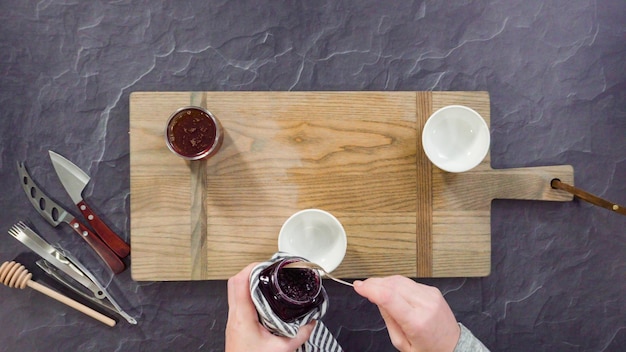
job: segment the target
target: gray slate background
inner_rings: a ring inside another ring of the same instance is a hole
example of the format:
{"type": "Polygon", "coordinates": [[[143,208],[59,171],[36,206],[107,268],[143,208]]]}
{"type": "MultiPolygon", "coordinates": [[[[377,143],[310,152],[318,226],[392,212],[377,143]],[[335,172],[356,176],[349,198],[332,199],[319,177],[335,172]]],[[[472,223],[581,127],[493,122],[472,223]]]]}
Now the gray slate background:
{"type": "MultiPolygon", "coordinates": [[[[14,162],[26,159],[32,174],[61,204],[72,206],[52,170],[46,151],[53,148],[87,170],[93,178],[84,195],[111,225],[129,239],[129,175],[128,100],[130,92],[141,90],[189,91],[194,90],[410,90],[487,90],[491,94],[492,164],[497,168],[563,164],[574,165],[576,185],[626,206],[626,4],[623,0],[497,1],[154,1],[0,0],[0,108],[2,204],[0,220],[0,261],[10,260],[27,250],[5,232],[17,220],[28,219],[50,242],[59,242],[88,259],[90,252],[68,228],[51,229],[33,210],[18,184],[14,162]]],[[[419,280],[441,288],[458,318],[494,351],[626,351],[626,217],[581,202],[555,203],[496,200],[492,212],[492,274],[487,278],[419,280]]],[[[222,351],[227,311],[226,282],[133,282],[128,271],[114,278],[141,321],[133,327],[123,321],[111,330],[34,291],[0,288],[0,351],[222,351]]],[[[328,282],[331,308],[324,321],[347,351],[393,351],[377,309],[347,288],[328,282]]]]}

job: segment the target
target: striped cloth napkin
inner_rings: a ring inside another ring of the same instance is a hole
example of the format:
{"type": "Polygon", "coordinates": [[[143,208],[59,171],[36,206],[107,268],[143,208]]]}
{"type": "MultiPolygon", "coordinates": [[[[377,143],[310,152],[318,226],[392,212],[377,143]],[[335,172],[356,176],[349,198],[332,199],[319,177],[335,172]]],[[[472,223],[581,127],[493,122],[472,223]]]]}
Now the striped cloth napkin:
{"type": "Polygon", "coordinates": [[[282,252],[278,252],[268,261],[260,264],[254,267],[250,276],[250,286],[252,299],[259,315],[260,322],[271,332],[277,335],[293,338],[297,334],[299,327],[303,326],[313,320],[318,320],[314,329],[308,341],[296,350],[296,352],[312,352],[316,351],[325,352],[343,352],[341,347],[330,332],[320,320],[327,311],[328,305],[328,300],[325,300],[320,306],[293,322],[289,323],[283,321],[274,313],[259,288],[259,275],[261,271],[275,262],[292,256],[282,252]]]}

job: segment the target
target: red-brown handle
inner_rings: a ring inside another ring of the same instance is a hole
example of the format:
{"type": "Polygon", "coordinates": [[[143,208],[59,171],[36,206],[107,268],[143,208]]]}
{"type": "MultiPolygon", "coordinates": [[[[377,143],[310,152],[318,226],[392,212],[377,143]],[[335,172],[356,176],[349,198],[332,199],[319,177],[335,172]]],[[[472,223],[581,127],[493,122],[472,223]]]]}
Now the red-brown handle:
{"type": "Polygon", "coordinates": [[[77,205],[83,215],[88,221],[102,241],[121,258],[124,258],[130,254],[130,246],[125,242],[102,221],[85,202],[83,199],[77,205]]]}
{"type": "Polygon", "coordinates": [[[561,180],[554,178],[556,179],[551,180],[551,187],[553,188],[562,190],[570,193],[577,197],[594,205],[616,212],[623,215],[626,215],[626,207],[621,206],[587,192],[581,189],[575,187],[561,181],[561,180]]]}
{"type": "Polygon", "coordinates": [[[72,219],[69,223],[74,230],[86,241],[115,274],[122,272],[125,268],[124,264],[118,256],[97,236],[86,227],[75,219],[72,219]]]}

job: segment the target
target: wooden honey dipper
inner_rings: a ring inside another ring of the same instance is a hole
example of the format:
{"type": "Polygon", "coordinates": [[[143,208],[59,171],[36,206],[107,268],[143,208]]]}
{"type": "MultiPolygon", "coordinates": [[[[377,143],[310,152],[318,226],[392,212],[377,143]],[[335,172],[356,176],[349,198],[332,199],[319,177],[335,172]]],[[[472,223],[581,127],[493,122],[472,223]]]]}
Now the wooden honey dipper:
{"type": "Polygon", "coordinates": [[[32,275],[23,265],[13,261],[9,262],[4,262],[0,267],[0,282],[12,288],[18,288],[23,289],[27,286],[75,309],[111,327],[115,326],[116,322],[112,319],[82,304],[51,289],[32,280],[31,281],[32,275]]]}

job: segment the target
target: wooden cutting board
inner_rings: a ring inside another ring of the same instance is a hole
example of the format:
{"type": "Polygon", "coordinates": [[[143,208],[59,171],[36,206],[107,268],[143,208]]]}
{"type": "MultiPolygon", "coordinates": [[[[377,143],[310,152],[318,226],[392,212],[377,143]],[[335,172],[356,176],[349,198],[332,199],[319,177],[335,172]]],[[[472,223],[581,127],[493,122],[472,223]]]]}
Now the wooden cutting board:
{"type": "Polygon", "coordinates": [[[487,276],[491,265],[491,200],[499,198],[569,201],[573,197],[568,193],[551,189],[549,181],[555,177],[573,185],[573,167],[559,166],[499,170],[491,169],[489,155],[480,166],[466,173],[452,174],[439,170],[428,161],[421,147],[421,129],[432,112],[445,105],[462,104],[474,109],[490,122],[490,100],[487,92],[133,92],[130,98],[130,160],[132,277],[139,281],[227,279],[249,263],[267,260],[277,249],[277,237],[282,224],[293,212],[308,208],[320,208],[333,213],[343,224],[348,236],[348,249],[344,260],[335,272],[338,276],[356,278],[397,274],[413,277],[487,276]],[[164,143],[165,122],[173,111],[187,105],[203,105],[218,117],[226,131],[225,141],[218,154],[206,161],[188,162],[172,154],[164,143]]]}

